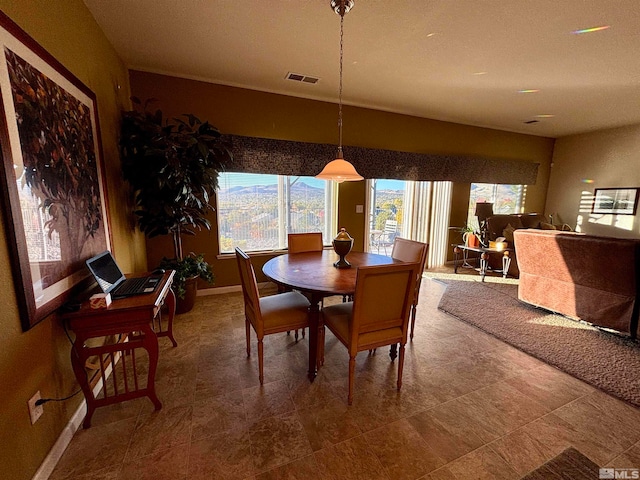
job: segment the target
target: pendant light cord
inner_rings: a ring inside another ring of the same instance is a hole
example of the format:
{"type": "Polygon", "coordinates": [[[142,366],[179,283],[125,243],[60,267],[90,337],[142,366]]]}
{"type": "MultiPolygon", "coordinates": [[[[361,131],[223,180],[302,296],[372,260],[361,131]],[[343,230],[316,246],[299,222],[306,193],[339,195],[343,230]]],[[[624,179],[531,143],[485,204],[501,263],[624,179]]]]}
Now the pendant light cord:
{"type": "Polygon", "coordinates": [[[342,93],[343,85],[342,81],[343,75],[343,33],[344,11],[344,0],[342,0],[342,6],[340,12],[341,21],[340,28],[340,58],[339,65],[340,63],[339,72],[339,117],[338,121],[339,133],[339,144],[338,151],[339,149],[340,158],[342,158],[342,93]]]}

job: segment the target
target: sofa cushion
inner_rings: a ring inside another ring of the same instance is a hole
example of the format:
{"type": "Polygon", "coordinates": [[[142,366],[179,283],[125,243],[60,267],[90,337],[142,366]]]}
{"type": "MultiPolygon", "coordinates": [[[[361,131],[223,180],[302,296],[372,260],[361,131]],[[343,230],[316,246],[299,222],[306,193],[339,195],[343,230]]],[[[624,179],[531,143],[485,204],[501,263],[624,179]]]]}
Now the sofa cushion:
{"type": "Polygon", "coordinates": [[[487,218],[487,227],[489,239],[495,241],[497,237],[504,236],[503,231],[510,223],[514,229],[524,228],[519,215],[513,214],[498,214],[487,218]]]}
{"type": "Polygon", "coordinates": [[[503,235],[502,235],[509,244],[513,244],[514,240],[513,232],[517,229],[516,228],[510,224],[508,224],[503,231],[503,235]]]}
{"type": "Polygon", "coordinates": [[[520,216],[521,221],[524,228],[541,228],[540,226],[542,222],[547,222],[548,220],[544,215],[535,213],[525,213],[520,216]]]}

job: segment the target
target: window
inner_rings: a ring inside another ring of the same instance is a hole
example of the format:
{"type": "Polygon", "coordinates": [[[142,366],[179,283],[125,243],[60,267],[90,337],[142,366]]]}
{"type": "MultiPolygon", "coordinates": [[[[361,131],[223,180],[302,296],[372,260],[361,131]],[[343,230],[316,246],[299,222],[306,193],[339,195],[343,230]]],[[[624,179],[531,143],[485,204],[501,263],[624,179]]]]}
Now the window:
{"type": "Polygon", "coordinates": [[[337,225],[336,209],[337,189],[335,183],[316,179],[312,177],[235,173],[222,173],[219,178],[219,188],[217,194],[217,210],[220,253],[232,253],[236,246],[248,251],[267,251],[287,248],[287,234],[322,231],[325,245],[330,245],[337,225]]]}
{"type": "Polygon", "coordinates": [[[527,186],[518,185],[484,184],[474,183],[471,186],[467,224],[478,230],[479,228],[478,221],[475,215],[476,202],[489,202],[493,203],[493,210],[494,214],[506,214],[521,213],[524,205],[524,198],[527,186]]]}

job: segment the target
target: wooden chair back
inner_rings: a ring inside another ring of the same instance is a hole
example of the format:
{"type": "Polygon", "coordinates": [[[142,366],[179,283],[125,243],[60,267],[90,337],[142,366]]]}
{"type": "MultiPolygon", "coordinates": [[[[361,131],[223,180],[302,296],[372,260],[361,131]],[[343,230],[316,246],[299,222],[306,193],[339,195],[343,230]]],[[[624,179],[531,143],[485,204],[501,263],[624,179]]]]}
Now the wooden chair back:
{"type": "Polygon", "coordinates": [[[395,343],[406,344],[409,316],[414,294],[419,263],[405,263],[379,266],[360,267],[357,272],[355,292],[350,330],[350,339],[348,347],[350,355],[354,355],[359,351],[371,349],[395,343]]]}
{"type": "Polygon", "coordinates": [[[252,324],[258,335],[262,335],[263,326],[261,321],[261,317],[259,295],[255,273],[249,256],[239,248],[235,248],[236,257],[240,274],[245,306],[245,314],[247,318],[252,324]]]}
{"type": "Polygon", "coordinates": [[[323,241],[321,232],[312,232],[308,233],[292,233],[288,234],[288,253],[298,253],[322,251],[323,249],[323,241]]]}
{"type": "Polygon", "coordinates": [[[416,283],[416,290],[413,304],[418,305],[418,298],[422,277],[426,264],[428,253],[429,244],[397,237],[394,242],[391,254],[391,258],[404,262],[419,262],[419,270],[416,283]]]}

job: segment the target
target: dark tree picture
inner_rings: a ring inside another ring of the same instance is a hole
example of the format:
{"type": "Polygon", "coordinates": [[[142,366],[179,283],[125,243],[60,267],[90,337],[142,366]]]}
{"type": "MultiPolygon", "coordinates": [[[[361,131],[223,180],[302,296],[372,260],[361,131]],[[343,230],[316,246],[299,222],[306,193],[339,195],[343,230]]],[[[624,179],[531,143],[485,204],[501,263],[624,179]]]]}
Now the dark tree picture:
{"type": "Polygon", "coordinates": [[[90,110],[87,106],[9,49],[5,48],[9,79],[13,96],[23,164],[21,172],[15,171],[19,190],[24,191],[26,186],[35,200],[40,215],[45,245],[26,231],[30,262],[39,264],[43,288],[57,282],[82,266],[82,262],[97,250],[104,249],[106,244],[100,192],[100,182],[90,110]]]}
{"type": "Polygon", "coordinates": [[[0,10],[0,159],[0,199],[6,225],[4,231],[7,237],[17,302],[20,309],[20,322],[26,331],[55,311],[74,295],[88,286],[89,273],[84,260],[111,248],[109,220],[106,207],[105,184],[96,97],[94,92],[0,10]]]}

